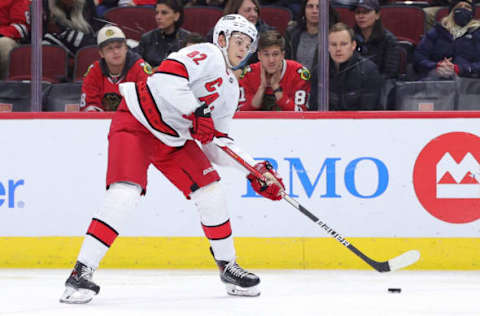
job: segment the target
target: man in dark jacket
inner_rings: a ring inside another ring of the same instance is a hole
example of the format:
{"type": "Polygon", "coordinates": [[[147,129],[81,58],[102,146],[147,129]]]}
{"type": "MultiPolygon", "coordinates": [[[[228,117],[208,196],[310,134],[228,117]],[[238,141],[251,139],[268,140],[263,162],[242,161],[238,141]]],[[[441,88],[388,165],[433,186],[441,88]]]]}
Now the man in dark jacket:
{"type": "MultiPolygon", "coordinates": [[[[354,33],[352,29],[343,23],[337,23],[330,28],[328,39],[328,47],[330,55],[329,80],[329,110],[334,111],[354,111],[377,110],[384,110],[379,101],[380,92],[383,85],[383,78],[379,73],[376,65],[371,61],[359,55],[356,51],[356,43],[354,39],[354,33]]],[[[316,70],[312,81],[311,90],[310,109],[315,110],[318,108],[317,103],[317,81],[318,75],[316,70]]]]}

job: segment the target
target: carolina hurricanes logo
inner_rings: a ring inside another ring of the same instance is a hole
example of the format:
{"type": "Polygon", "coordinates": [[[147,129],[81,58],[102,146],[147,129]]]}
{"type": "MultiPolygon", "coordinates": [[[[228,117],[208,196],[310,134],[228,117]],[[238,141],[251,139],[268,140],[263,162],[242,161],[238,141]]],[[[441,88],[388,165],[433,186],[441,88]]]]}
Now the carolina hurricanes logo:
{"type": "Polygon", "coordinates": [[[480,218],[480,138],[473,134],[462,132],[453,132],[439,136],[428,143],[420,153],[415,163],[413,175],[414,188],[418,199],[424,208],[433,216],[443,221],[451,223],[468,223],[480,218]]]}

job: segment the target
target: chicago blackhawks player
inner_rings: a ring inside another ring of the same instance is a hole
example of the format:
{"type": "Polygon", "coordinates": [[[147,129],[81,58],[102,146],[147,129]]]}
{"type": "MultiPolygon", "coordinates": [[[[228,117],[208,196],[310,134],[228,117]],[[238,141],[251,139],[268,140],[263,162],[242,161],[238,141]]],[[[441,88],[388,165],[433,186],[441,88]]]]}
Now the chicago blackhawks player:
{"type": "Polygon", "coordinates": [[[248,162],[264,174],[267,179],[266,183],[259,181],[251,174],[247,176],[258,193],[272,200],[279,200],[284,187],[281,179],[267,162],[255,163],[249,155],[239,150],[228,136],[229,126],[238,104],[239,88],[234,72],[255,49],[257,36],[255,26],[239,15],[232,14],[221,17],[214,29],[214,44],[204,43],[190,46],[172,54],[161,64],[156,72],[145,81],[137,83],[129,82],[120,85],[120,91],[124,97],[112,120],[109,135],[107,190],[103,205],[93,216],[73,271],[65,283],[66,288],[59,301],[65,303],[88,303],[99,291],[99,286],[92,281],[93,273],[111,245],[122,230],[147,185],[147,169],[151,163],[189,199],[193,201],[199,211],[200,219],[205,235],[210,241],[210,250],[219,268],[221,281],[225,283],[228,295],[257,296],[260,292],[257,286],[260,278],[237,265],[229,216],[218,173],[210,164],[238,166],[235,162],[212,143],[213,137],[220,137],[238,152],[248,162]]]}

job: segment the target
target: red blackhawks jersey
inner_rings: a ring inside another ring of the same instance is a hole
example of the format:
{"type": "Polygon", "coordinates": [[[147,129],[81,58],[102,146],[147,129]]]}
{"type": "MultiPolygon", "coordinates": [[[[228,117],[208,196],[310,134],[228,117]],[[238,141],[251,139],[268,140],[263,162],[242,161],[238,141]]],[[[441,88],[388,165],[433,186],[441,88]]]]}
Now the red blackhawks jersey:
{"type": "Polygon", "coordinates": [[[18,40],[24,40],[28,39],[28,30],[27,25],[30,21],[29,20],[29,10],[30,0],[0,0],[0,35],[18,40]]]}
{"type": "Polygon", "coordinates": [[[84,76],[82,87],[82,95],[80,109],[82,111],[115,111],[122,99],[119,89],[119,84],[125,82],[138,82],[146,79],[152,72],[152,67],[137,54],[128,51],[126,61],[123,71],[119,77],[113,77],[111,76],[104,60],[102,59],[90,65],[84,76]]]}
{"type": "Polygon", "coordinates": [[[237,108],[239,95],[238,82],[233,72],[227,68],[223,55],[219,48],[209,42],[189,46],[170,54],[158,67],[155,73],[145,81],[136,84],[132,82],[120,84],[120,90],[132,115],[156,137],[169,146],[175,147],[181,146],[188,140],[192,139],[189,129],[192,127],[192,122],[183,116],[190,114],[203,104],[208,104],[211,111],[211,116],[217,131],[227,134],[230,123],[237,108]]]}
{"type": "Polygon", "coordinates": [[[284,94],[281,99],[277,100],[271,88],[267,87],[264,94],[263,104],[259,109],[252,107],[251,102],[260,84],[261,77],[260,70],[261,72],[260,62],[255,63],[246,67],[243,72],[239,80],[240,88],[240,97],[238,109],[240,111],[272,110],[287,111],[304,111],[308,109],[308,99],[310,92],[310,73],[306,67],[299,63],[293,60],[284,60],[281,76],[280,85],[284,94]]]}

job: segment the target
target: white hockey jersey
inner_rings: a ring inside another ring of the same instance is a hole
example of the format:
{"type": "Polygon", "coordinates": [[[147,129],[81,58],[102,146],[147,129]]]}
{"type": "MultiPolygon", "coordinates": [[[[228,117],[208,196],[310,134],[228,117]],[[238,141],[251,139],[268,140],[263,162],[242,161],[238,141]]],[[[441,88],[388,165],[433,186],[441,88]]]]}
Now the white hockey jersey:
{"type": "Polygon", "coordinates": [[[134,83],[125,83],[121,85],[121,93],[125,98],[129,109],[133,116],[161,141],[170,146],[182,146],[187,139],[192,139],[189,130],[193,124],[182,116],[190,114],[204,102],[208,104],[210,108],[215,127],[219,132],[228,133],[228,127],[238,106],[239,90],[237,79],[232,71],[228,70],[222,53],[215,45],[208,43],[203,43],[184,48],[169,55],[154,74],[147,79],[145,91],[134,83]],[[155,107],[143,103],[149,96],[153,99],[155,107]]]}
{"type": "MultiPolygon", "coordinates": [[[[186,47],[169,55],[158,68],[158,70],[143,83],[137,83],[130,82],[121,84],[119,90],[124,97],[131,114],[156,137],[166,144],[173,147],[182,146],[187,140],[192,138],[189,130],[192,126],[192,122],[183,116],[190,114],[204,102],[209,105],[216,130],[228,135],[230,124],[238,105],[239,95],[239,88],[237,79],[232,71],[227,67],[222,52],[214,45],[210,43],[202,43],[186,47]]],[[[202,147],[210,159],[217,164],[235,166],[234,162],[217,148],[211,143],[202,147]]],[[[246,161],[254,163],[252,158],[230,142],[246,161]]]]}

